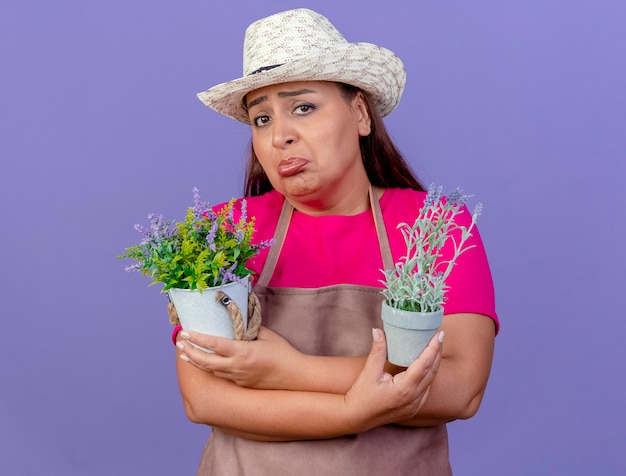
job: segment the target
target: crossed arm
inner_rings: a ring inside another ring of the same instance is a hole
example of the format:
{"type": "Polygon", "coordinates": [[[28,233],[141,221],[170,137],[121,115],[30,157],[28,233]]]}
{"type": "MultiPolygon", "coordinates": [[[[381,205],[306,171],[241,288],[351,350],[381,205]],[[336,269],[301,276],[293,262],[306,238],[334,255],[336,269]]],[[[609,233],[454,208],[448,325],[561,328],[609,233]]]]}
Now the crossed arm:
{"type": "Polygon", "coordinates": [[[274,332],[263,327],[256,342],[241,342],[191,332],[187,338],[181,333],[178,338],[177,363],[178,379],[187,416],[194,422],[207,424],[232,434],[252,439],[278,441],[327,438],[359,433],[381,425],[391,423],[414,426],[429,426],[473,416],[478,409],[488,380],[494,345],[494,327],[491,319],[478,314],[458,314],[444,317],[445,344],[440,343],[437,334],[419,359],[407,369],[394,368],[386,362],[386,345],[382,331],[373,329],[372,350],[367,357],[321,357],[302,354],[274,332]],[[190,342],[212,349],[216,353],[208,354],[191,346],[190,342]]]}

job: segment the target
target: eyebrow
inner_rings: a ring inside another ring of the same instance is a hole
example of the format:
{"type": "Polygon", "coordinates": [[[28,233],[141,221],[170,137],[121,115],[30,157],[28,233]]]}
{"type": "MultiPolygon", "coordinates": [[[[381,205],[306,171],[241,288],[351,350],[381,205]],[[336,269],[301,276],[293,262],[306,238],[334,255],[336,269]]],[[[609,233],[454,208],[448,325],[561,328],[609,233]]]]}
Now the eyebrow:
{"type": "MultiPolygon", "coordinates": [[[[310,89],[299,89],[301,90],[290,91],[278,92],[278,96],[282,98],[285,97],[291,97],[300,95],[304,94],[315,93],[315,91],[310,89]]],[[[267,100],[267,96],[262,96],[253,100],[248,104],[247,103],[247,108],[250,108],[267,100]]]]}

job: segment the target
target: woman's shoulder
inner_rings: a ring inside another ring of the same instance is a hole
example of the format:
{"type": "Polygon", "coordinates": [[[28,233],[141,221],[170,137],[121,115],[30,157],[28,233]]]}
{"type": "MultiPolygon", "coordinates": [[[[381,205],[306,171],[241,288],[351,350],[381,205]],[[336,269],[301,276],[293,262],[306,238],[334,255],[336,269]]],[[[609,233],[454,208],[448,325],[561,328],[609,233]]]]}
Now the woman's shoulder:
{"type": "MultiPolygon", "coordinates": [[[[380,200],[381,209],[385,222],[389,225],[395,226],[401,223],[413,224],[423,206],[427,195],[427,191],[418,191],[410,189],[394,188],[387,188],[380,200]]],[[[472,222],[472,214],[466,205],[463,205],[461,209],[462,213],[456,214],[453,219],[457,226],[469,227],[472,222]]],[[[479,234],[477,229],[474,234],[479,234]]],[[[446,199],[444,195],[443,199],[444,203],[446,199]]]]}
{"type": "Polygon", "coordinates": [[[284,197],[278,192],[274,190],[260,195],[237,199],[235,208],[239,214],[245,210],[248,219],[254,219],[255,225],[255,238],[261,240],[269,239],[273,236],[278,219],[284,202],[284,197]]]}
{"type": "MultiPolygon", "coordinates": [[[[233,209],[237,220],[240,214],[245,211],[248,218],[254,217],[261,218],[268,216],[279,215],[285,198],[277,191],[273,190],[258,196],[243,197],[235,199],[233,209]]],[[[217,211],[229,203],[225,202],[214,207],[217,211]]]]}
{"type": "Polygon", "coordinates": [[[246,201],[249,209],[257,208],[263,210],[278,208],[279,210],[282,206],[284,201],[284,197],[280,193],[275,190],[272,190],[261,195],[245,197],[238,199],[238,202],[246,201]]]}
{"type": "Polygon", "coordinates": [[[412,215],[416,215],[419,210],[423,205],[427,193],[423,191],[419,191],[405,188],[386,188],[380,199],[381,210],[384,216],[402,216],[407,214],[412,215]]]}
{"type": "Polygon", "coordinates": [[[418,202],[422,202],[426,196],[427,192],[406,188],[386,188],[381,198],[381,204],[386,201],[392,202],[406,200],[418,202]]]}

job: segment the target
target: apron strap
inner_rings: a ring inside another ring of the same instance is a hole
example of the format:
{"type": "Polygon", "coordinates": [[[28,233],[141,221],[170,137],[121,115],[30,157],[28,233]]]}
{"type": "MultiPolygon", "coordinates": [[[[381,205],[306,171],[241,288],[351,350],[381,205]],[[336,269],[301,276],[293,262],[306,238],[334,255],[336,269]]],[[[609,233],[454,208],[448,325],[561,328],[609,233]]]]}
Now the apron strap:
{"type": "MultiPolygon", "coordinates": [[[[271,246],[260,276],[257,285],[263,287],[268,287],[280,254],[287,232],[293,211],[293,207],[285,198],[276,228],[274,236],[274,244],[271,246]]],[[[380,248],[383,265],[385,270],[390,270],[394,268],[394,264],[383,217],[378,198],[370,183],[369,190],[369,194],[370,204],[373,216],[380,248]]]]}
{"type": "Polygon", "coordinates": [[[293,212],[293,207],[285,198],[274,235],[274,242],[270,248],[260,276],[256,286],[267,287],[273,273],[280,254],[293,212]]]}
{"type": "Polygon", "coordinates": [[[369,191],[370,203],[373,215],[381,253],[384,270],[394,270],[394,264],[390,246],[382,213],[377,195],[370,184],[369,191]]]}

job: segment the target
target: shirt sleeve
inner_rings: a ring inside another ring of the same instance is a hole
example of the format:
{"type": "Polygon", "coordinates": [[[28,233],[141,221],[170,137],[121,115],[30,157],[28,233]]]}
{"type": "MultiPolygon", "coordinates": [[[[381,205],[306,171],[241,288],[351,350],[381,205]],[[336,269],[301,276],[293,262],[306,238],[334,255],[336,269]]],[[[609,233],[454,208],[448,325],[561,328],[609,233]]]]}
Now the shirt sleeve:
{"type": "MultiPolygon", "coordinates": [[[[471,231],[472,235],[466,242],[467,250],[459,256],[447,280],[448,288],[445,295],[444,314],[469,313],[476,313],[490,317],[494,322],[497,333],[499,329],[499,320],[495,308],[495,297],[493,280],[484,246],[479,232],[476,226],[471,231]]],[[[472,216],[467,208],[463,206],[463,211],[455,217],[457,225],[467,227],[471,224],[472,216]]],[[[446,260],[451,258],[454,251],[454,242],[450,237],[444,247],[441,259],[446,260]]],[[[462,231],[457,230],[451,235],[458,242],[462,231]]]]}

